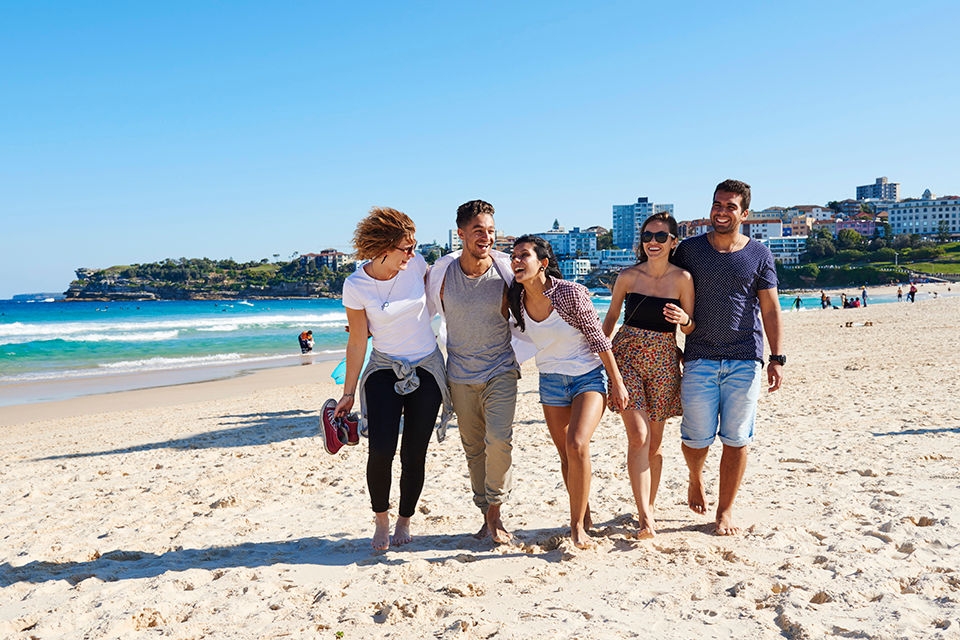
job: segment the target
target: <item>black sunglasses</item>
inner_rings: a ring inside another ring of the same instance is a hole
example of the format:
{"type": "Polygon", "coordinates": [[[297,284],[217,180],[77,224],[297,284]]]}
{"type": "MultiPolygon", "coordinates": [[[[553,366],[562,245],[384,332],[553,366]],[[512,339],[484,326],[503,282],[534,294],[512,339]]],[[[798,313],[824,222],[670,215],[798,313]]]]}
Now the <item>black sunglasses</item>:
{"type": "Polygon", "coordinates": [[[666,243],[669,238],[675,237],[674,234],[663,231],[656,232],[644,231],[641,235],[641,241],[644,243],[648,243],[655,239],[659,243],[666,243]]]}

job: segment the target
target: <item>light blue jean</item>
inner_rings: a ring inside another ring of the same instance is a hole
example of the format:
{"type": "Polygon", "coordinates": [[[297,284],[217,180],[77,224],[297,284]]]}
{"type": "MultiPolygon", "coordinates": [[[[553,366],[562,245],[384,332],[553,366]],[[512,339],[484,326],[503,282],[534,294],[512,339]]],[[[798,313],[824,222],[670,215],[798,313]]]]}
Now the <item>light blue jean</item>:
{"type": "Polygon", "coordinates": [[[681,387],[681,399],[683,410],[681,429],[682,443],[692,449],[708,448],[718,436],[723,444],[734,447],[744,447],[753,441],[757,405],[761,387],[762,362],[752,360],[720,360],[698,359],[684,363],[681,387]]]}

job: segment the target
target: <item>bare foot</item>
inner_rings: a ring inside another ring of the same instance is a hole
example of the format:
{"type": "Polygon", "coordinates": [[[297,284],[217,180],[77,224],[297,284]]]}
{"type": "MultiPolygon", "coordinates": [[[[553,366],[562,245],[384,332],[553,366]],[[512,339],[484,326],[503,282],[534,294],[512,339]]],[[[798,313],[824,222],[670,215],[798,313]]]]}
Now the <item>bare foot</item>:
{"type": "Polygon", "coordinates": [[[586,508],[585,514],[584,516],[583,523],[584,529],[588,531],[593,528],[593,523],[589,503],[586,508]]]}
{"type": "Polygon", "coordinates": [[[489,536],[489,530],[485,521],[483,525],[477,533],[473,534],[473,537],[476,539],[481,540],[489,536]]]}
{"type": "Polygon", "coordinates": [[[376,550],[381,551],[387,550],[390,546],[389,523],[389,517],[387,512],[375,513],[375,531],[371,543],[372,547],[376,550]]]}
{"type": "Polygon", "coordinates": [[[392,544],[399,546],[412,542],[413,538],[410,532],[410,518],[404,517],[399,517],[391,540],[392,544]]]}
{"type": "Polygon", "coordinates": [[[705,492],[702,483],[702,478],[699,476],[691,476],[688,486],[688,505],[690,509],[696,513],[701,514],[706,513],[706,508],[707,502],[705,492]]]}
{"type": "Polygon", "coordinates": [[[582,525],[575,524],[571,526],[571,540],[578,549],[588,549],[593,548],[597,545],[590,537],[582,525]]]}
{"type": "Polygon", "coordinates": [[[636,534],[636,538],[640,540],[655,538],[655,522],[651,519],[642,519],[640,527],[636,534]]]}
{"type": "Polygon", "coordinates": [[[733,521],[732,510],[722,514],[718,512],[717,517],[715,533],[719,536],[729,536],[738,535],[741,531],[740,527],[734,525],[733,521]]]}
{"type": "Polygon", "coordinates": [[[500,516],[500,505],[489,505],[486,515],[486,527],[494,542],[498,544],[505,544],[511,542],[513,537],[506,529],[500,516]]]}

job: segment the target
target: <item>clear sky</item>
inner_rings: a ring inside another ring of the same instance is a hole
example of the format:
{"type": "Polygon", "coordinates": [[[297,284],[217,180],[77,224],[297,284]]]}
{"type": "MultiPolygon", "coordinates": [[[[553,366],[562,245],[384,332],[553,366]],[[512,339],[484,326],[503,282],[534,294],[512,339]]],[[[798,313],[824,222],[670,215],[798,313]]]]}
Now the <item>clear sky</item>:
{"type": "Polygon", "coordinates": [[[479,197],[495,204],[498,226],[508,234],[543,231],[557,218],[563,226],[611,225],[611,206],[644,197],[673,204],[680,220],[706,216],[714,184],[730,176],[753,184],[753,207],[820,203],[855,196],[855,187],[885,176],[901,184],[902,196],[960,193],[959,3],[952,0],[775,3],[513,2],[165,2],[49,1],[0,3],[0,299],[27,292],[66,290],[76,267],[103,267],[181,257],[232,258],[241,262],[335,248],[348,251],[355,222],[374,204],[400,208],[416,220],[419,240],[445,242],[459,203],[479,197]]]}

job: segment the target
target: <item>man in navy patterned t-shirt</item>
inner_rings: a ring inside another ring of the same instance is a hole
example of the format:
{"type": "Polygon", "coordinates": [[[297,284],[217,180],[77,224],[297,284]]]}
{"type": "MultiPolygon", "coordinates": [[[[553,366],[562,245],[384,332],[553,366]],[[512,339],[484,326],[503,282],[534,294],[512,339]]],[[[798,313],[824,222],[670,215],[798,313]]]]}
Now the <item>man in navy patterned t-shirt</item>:
{"type": "Polygon", "coordinates": [[[715,532],[719,535],[734,535],[741,530],[733,521],[733,504],[746,468],[748,446],[752,441],[763,366],[763,336],[765,332],[772,354],[767,370],[768,393],[780,388],[786,356],[782,355],[780,313],[775,266],[772,254],[766,246],[740,233],[740,224],[749,216],[750,186],[738,180],[726,180],[716,187],[710,216],[712,231],[686,240],[677,247],[674,261],[692,274],[695,288],[694,330],[686,337],[681,395],[683,414],[681,426],[682,448],[689,471],[688,504],[695,513],[705,513],[707,505],[702,474],[709,447],[718,436],[723,445],[715,532]]]}

